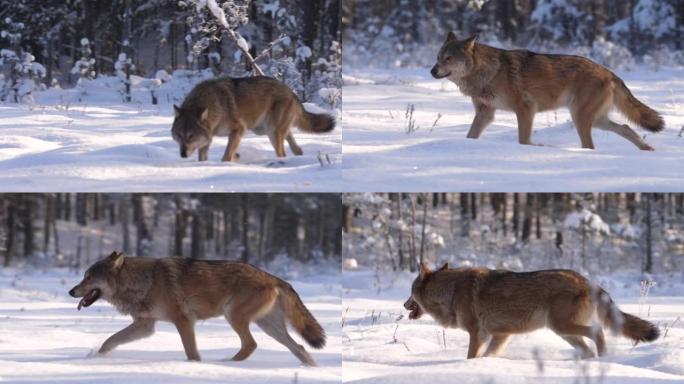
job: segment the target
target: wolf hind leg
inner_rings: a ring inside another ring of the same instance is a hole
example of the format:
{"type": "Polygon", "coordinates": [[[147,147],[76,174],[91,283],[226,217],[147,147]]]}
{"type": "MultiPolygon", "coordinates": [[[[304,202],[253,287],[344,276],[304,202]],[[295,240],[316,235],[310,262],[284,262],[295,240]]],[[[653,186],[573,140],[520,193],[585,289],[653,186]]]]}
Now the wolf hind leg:
{"type": "Polygon", "coordinates": [[[594,126],[599,129],[612,132],[617,134],[622,137],[628,140],[640,149],[648,151],[653,151],[654,149],[641,138],[641,136],[627,125],[625,124],[618,124],[612,121],[607,117],[607,116],[602,118],[598,119],[594,122],[594,126]]]}
{"type": "Polygon", "coordinates": [[[246,359],[257,349],[257,344],[252,335],[249,328],[250,323],[260,318],[271,310],[275,302],[278,292],[274,289],[263,289],[254,291],[248,296],[242,297],[236,301],[231,303],[225,315],[226,319],[238,335],[241,342],[241,349],[231,359],[235,361],[241,361],[246,359]]]}
{"type": "Polygon", "coordinates": [[[508,334],[498,335],[494,335],[486,351],[485,352],[484,356],[498,356],[505,349],[507,345],[510,340],[511,335],[508,334]]]}
{"type": "Polygon", "coordinates": [[[292,150],[295,155],[301,155],[302,152],[294,140],[291,131],[296,115],[292,112],[294,109],[294,100],[286,103],[282,102],[272,107],[271,126],[272,124],[271,132],[269,133],[269,137],[278,157],[285,157],[286,155],[284,144],[286,138],[292,150]]]}
{"type": "Polygon", "coordinates": [[[581,336],[565,335],[560,336],[573,347],[579,354],[580,358],[584,359],[596,357],[594,353],[581,336]]]}
{"type": "Polygon", "coordinates": [[[120,345],[151,336],[154,332],[155,320],[146,319],[144,320],[138,319],[125,328],[111,336],[105,341],[99,350],[99,354],[105,354],[114,349],[120,345]]]}
{"type": "Polygon", "coordinates": [[[291,150],[295,156],[299,156],[303,155],[303,150],[298,145],[291,131],[290,131],[286,137],[286,139],[291,150]]]}
{"type": "MultiPolygon", "coordinates": [[[[551,329],[565,339],[566,336],[575,337],[573,336],[582,337],[586,337],[592,340],[596,345],[599,357],[605,355],[606,351],[605,340],[603,330],[599,327],[594,327],[563,322],[562,321],[554,323],[551,329]]],[[[566,339],[570,344],[574,346],[576,345],[566,339]]],[[[594,356],[592,351],[590,357],[594,356]]]]}
{"type": "Polygon", "coordinates": [[[284,137],[274,129],[269,132],[268,135],[270,141],[276,153],[277,157],[286,157],[286,154],[284,146],[284,137]]]}
{"type": "Polygon", "coordinates": [[[271,312],[256,321],[257,325],[268,335],[286,347],[304,364],[310,366],[315,366],[316,363],[302,345],[296,343],[288,333],[284,314],[278,306],[274,306],[271,312]]]}
{"type": "Polygon", "coordinates": [[[241,361],[246,359],[257,349],[257,345],[249,329],[249,320],[246,319],[240,316],[228,316],[227,319],[233,329],[235,330],[239,337],[241,342],[241,348],[231,359],[235,361],[241,361]]]}
{"type": "Polygon", "coordinates": [[[182,317],[177,319],[173,322],[176,328],[180,335],[183,346],[188,360],[191,361],[200,361],[201,359],[197,347],[194,329],[194,320],[182,317]]]}

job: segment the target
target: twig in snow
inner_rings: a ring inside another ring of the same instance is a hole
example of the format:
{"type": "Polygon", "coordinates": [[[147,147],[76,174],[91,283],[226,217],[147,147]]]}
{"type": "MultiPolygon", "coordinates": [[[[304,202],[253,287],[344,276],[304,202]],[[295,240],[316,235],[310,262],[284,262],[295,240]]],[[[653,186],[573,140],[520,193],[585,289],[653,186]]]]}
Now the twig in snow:
{"type": "Polygon", "coordinates": [[[663,334],[663,339],[668,336],[669,329],[682,319],[679,317],[677,317],[673,322],[666,325],[665,330],[663,334]]]}
{"type": "Polygon", "coordinates": [[[418,130],[420,127],[416,125],[416,121],[413,115],[415,108],[414,104],[408,104],[407,107],[405,114],[406,128],[406,134],[410,134],[418,130]]]}
{"type": "Polygon", "coordinates": [[[432,132],[432,131],[436,126],[438,122],[442,116],[442,114],[440,113],[438,113],[437,117],[430,129],[430,132],[432,132]]]}

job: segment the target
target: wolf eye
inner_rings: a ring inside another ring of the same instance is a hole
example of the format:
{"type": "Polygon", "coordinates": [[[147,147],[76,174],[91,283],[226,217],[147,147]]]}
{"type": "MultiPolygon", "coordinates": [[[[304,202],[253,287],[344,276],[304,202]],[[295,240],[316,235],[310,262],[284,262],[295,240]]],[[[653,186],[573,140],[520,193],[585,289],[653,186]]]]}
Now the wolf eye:
{"type": "Polygon", "coordinates": [[[445,58],[445,61],[449,62],[453,60],[453,57],[451,56],[449,56],[445,58]]]}
{"type": "Polygon", "coordinates": [[[91,278],[91,277],[89,274],[87,277],[86,275],[86,280],[90,280],[91,278]]]}

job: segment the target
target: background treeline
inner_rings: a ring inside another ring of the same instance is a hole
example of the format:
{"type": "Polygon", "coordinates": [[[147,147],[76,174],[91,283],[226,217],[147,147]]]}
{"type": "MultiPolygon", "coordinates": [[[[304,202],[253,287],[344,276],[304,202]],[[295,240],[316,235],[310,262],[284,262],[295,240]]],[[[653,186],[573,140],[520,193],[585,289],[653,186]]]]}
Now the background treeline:
{"type": "MultiPolygon", "coordinates": [[[[215,74],[243,75],[252,69],[248,59],[241,54],[237,43],[206,6],[198,9],[198,0],[0,0],[0,45],[5,54],[0,60],[6,78],[13,75],[9,63],[23,66],[23,70],[46,85],[71,86],[81,78],[91,79],[103,75],[113,75],[121,72],[166,81],[166,75],[156,75],[159,69],[169,73],[179,69],[195,71],[210,70],[215,74]]],[[[260,1],[238,0],[216,0],[225,13],[230,27],[243,36],[253,57],[263,56],[258,63],[268,75],[276,76],[292,85],[302,98],[311,99],[311,94],[324,86],[339,86],[340,68],[339,2],[335,0],[266,0],[260,1]]]]}
{"type": "Polygon", "coordinates": [[[287,264],[304,263],[339,264],[341,249],[341,207],[340,196],[335,194],[82,194],[0,194],[0,250],[4,266],[34,264],[38,266],[65,266],[80,269],[114,250],[121,250],[133,256],[174,256],[202,258],[238,259],[258,265],[273,263],[287,264]]]}
{"type": "MultiPolygon", "coordinates": [[[[616,56],[616,60],[630,61],[632,54],[642,60],[647,53],[646,61],[684,64],[684,0],[431,0],[421,1],[399,0],[343,0],[342,17],[345,47],[345,64],[382,65],[385,56],[391,56],[390,65],[423,65],[421,55],[430,51],[420,49],[428,47],[433,50],[441,43],[449,30],[457,31],[463,38],[477,33],[482,41],[506,47],[524,47],[554,51],[568,52],[569,47],[575,52],[603,59],[607,56],[616,56]]],[[[428,56],[434,60],[436,51],[428,56]]]]}
{"type": "Polygon", "coordinates": [[[357,264],[397,270],[413,270],[419,260],[439,264],[449,261],[454,266],[484,266],[523,269],[562,267],[594,272],[605,272],[623,269],[650,272],[680,272],[684,270],[684,194],[593,193],[579,194],[496,193],[488,194],[461,193],[438,193],[434,194],[343,194],[344,245],[343,254],[346,266],[357,264]]]}

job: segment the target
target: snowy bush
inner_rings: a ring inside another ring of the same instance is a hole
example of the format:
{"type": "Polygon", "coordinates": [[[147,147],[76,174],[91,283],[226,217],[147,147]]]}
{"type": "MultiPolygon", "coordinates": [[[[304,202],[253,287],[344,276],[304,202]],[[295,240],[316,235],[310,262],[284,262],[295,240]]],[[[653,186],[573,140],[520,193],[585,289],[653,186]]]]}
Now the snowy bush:
{"type": "Polygon", "coordinates": [[[131,79],[130,77],[131,73],[135,68],[130,58],[128,58],[127,53],[120,53],[116,62],[114,66],[116,73],[117,77],[121,80],[122,85],[119,91],[121,93],[123,101],[127,102],[131,102],[131,79]]]}
{"type": "Polygon", "coordinates": [[[607,41],[601,37],[599,37],[594,41],[589,54],[589,56],[599,63],[609,68],[619,70],[629,70],[634,67],[635,61],[632,55],[628,49],[615,43],[607,41]]]}
{"type": "Polygon", "coordinates": [[[33,103],[33,92],[43,88],[42,84],[35,80],[45,77],[46,71],[43,65],[34,61],[35,57],[31,54],[27,52],[22,52],[17,55],[14,51],[7,49],[2,49],[0,52],[0,66],[2,69],[2,83],[0,87],[0,100],[7,101],[33,103]]]}
{"type": "Polygon", "coordinates": [[[75,62],[73,67],[71,73],[79,76],[79,82],[83,79],[89,80],[95,78],[95,60],[91,57],[92,53],[90,42],[87,38],[82,38],[80,42],[81,46],[81,58],[75,62]]]}

